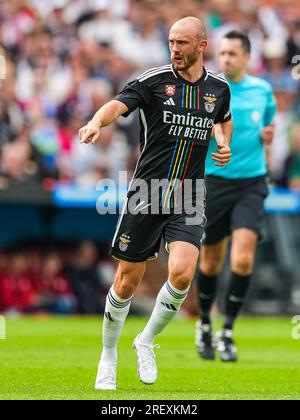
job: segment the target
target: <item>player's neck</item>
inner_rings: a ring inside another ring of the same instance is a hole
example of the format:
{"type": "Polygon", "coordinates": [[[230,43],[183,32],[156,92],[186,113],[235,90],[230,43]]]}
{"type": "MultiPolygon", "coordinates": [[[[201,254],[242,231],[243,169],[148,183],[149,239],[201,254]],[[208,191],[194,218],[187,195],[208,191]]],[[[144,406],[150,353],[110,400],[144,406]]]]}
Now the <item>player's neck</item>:
{"type": "Polygon", "coordinates": [[[203,76],[204,70],[203,61],[200,62],[195,64],[187,70],[179,71],[178,72],[181,77],[191,83],[195,83],[196,82],[203,76]]]}

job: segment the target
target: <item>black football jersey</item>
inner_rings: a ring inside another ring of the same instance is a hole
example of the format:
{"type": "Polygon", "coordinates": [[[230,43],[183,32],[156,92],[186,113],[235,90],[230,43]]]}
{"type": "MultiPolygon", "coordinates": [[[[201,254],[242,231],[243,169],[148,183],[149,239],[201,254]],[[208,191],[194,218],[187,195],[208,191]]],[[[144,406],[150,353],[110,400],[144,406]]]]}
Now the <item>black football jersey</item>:
{"type": "MultiPolygon", "coordinates": [[[[226,80],[205,68],[202,77],[194,83],[187,81],[170,65],[152,69],[144,73],[128,84],[116,98],[128,107],[128,112],[126,116],[139,107],[141,130],[140,136],[141,154],[134,175],[132,187],[135,179],[141,179],[149,182],[154,179],[164,180],[168,183],[177,180],[180,185],[187,179],[195,180],[204,178],[205,168],[205,162],[212,131],[214,124],[231,120],[230,99],[230,89],[226,80]]],[[[162,197],[162,201],[166,201],[168,197],[162,197]]]]}

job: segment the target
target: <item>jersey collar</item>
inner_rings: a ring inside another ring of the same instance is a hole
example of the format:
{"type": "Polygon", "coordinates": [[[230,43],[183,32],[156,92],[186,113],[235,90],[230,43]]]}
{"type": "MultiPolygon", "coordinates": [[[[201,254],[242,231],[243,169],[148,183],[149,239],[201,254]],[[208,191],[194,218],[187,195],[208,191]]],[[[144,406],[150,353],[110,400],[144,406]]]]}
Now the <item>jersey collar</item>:
{"type": "Polygon", "coordinates": [[[196,85],[200,83],[201,82],[206,79],[207,75],[207,70],[203,65],[203,73],[200,79],[193,83],[185,79],[174,69],[173,65],[172,64],[172,69],[177,78],[179,79],[185,83],[191,85],[196,85]]]}

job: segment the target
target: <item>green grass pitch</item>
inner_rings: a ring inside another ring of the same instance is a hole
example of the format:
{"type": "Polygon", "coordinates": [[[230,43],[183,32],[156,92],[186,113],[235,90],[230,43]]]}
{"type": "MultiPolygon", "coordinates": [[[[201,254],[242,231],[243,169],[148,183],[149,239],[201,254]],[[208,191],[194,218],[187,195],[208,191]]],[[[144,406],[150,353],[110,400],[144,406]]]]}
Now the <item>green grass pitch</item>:
{"type": "Polygon", "coordinates": [[[101,322],[96,318],[82,318],[24,318],[7,321],[7,340],[0,340],[0,399],[93,399],[97,400],[124,399],[136,400],[141,399],[180,400],[197,399],[300,399],[300,341],[293,340],[291,334],[292,327],[291,320],[287,318],[242,318],[237,325],[236,334],[240,352],[240,362],[234,365],[225,365],[220,362],[201,362],[194,347],[194,320],[175,320],[157,340],[162,349],[156,351],[159,371],[159,381],[153,386],[145,386],[139,382],[136,370],[136,356],[132,348],[132,342],[135,336],[142,328],[146,320],[142,318],[129,317],[124,328],[119,350],[118,390],[114,392],[98,392],[94,390],[95,374],[100,353],[101,335],[101,322]]]}

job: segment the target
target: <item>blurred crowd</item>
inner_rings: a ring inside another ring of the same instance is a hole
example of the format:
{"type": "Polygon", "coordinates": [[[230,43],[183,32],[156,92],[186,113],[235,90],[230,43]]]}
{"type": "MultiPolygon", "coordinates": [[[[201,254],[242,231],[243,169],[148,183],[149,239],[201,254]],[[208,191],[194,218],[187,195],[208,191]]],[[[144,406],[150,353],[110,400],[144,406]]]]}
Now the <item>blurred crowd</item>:
{"type": "Polygon", "coordinates": [[[299,85],[300,71],[296,66],[300,59],[300,20],[300,3],[294,0],[184,0],[69,0],[1,0],[0,5],[0,93],[0,190],[9,189],[16,184],[38,182],[48,188],[58,182],[72,182],[92,188],[99,179],[107,177],[118,180],[118,170],[132,171],[139,153],[138,140],[138,119],[135,115],[103,130],[102,141],[96,146],[81,146],[78,141],[78,129],[85,124],[98,108],[113,97],[127,81],[146,69],[169,62],[168,41],[168,29],[174,21],[188,15],[198,16],[204,18],[209,30],[209,46],[206,56],[207,67],[217,71],[216,53],[219,40],[227,31],[237,28],[249,34],[253,47],[250,72],[265,78],[272,84],[278,103],[276,135],[270,156],[270,169],[274,183],[300,190],[300,115],[299,85]]]}
{"type": "MultiPolygon", "coordinates": [[[[14,317],[24,314],[44,316],[51,314],[62,315],[98,315],[104,312],[106,297],[114,279],[118,263],[107,257],[107,250],[93,242],[87,240],[72,244],[34,244],[27,241],[1,251],[0,256],[0,312],[7,316],[14,317]]],[[[131,307],[131,313],[135,315],[145,315],[151,313],[157,295],[167,275],[167,260],[162,249],[162,255],[158,262],[149,262],[143,281],[134,297],[131,307]]],[[[183,313],[188,316],[197,314],[197,304],[194,289],[183,306],[183,313]]]]}
{"type": "Polygon", "coordinates": [[[10,315],[22,313],[33,314],[46,314],[50,313],[59,314],[98,314],[104,311],[105,297],[114,277],[115,267],[112,263],[100,257],[99,251],[95,244],[88,241],[80,242],[76,247],[65,247],[61,249],[56,246],[51,249],[42,249],[36,246],[28,247],[21,246],[1,252],[0,257],[0,311],[10,315]]]}

